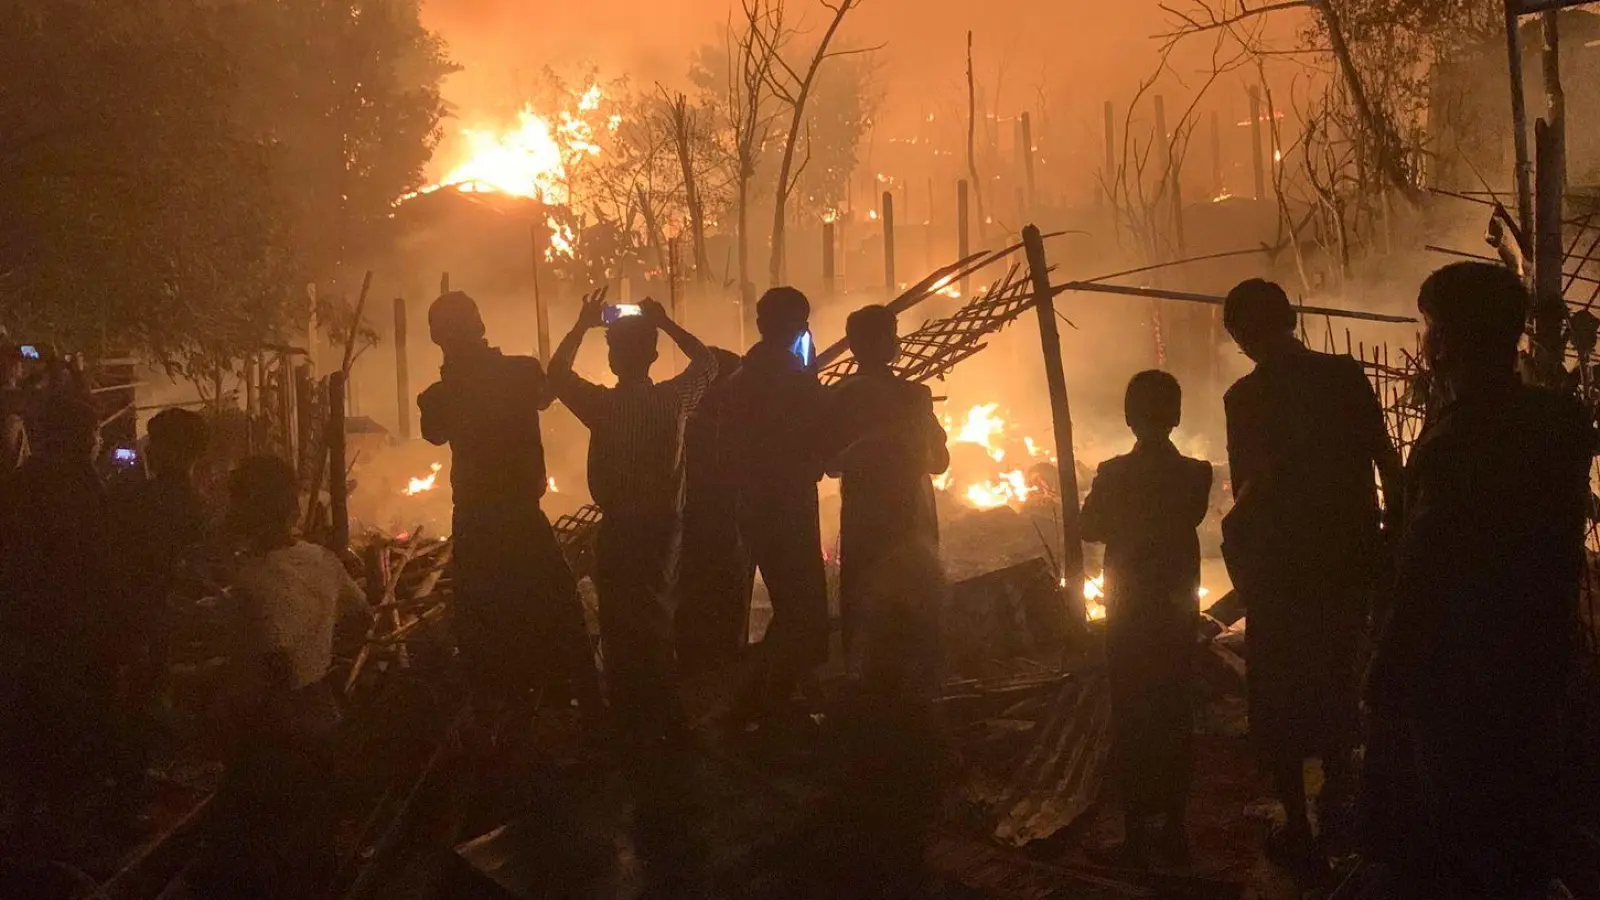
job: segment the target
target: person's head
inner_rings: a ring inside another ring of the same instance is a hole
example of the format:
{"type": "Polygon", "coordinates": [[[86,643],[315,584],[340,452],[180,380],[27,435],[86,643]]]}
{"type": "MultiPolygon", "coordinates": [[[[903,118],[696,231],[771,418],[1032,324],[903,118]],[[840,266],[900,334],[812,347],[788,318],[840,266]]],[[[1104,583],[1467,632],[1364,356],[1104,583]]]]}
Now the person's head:
{"type": "Polygon", "coordinates": [[[860,365],[869,368],[891,366],[899,355],[899,345],[896,316],[888,307],[881,305],[868,305],[851,313],[847,319],[846,332],[851,351],[860,365]]]}
{"type": "Polygon", "coordinates": [[[174,408],[157,413],[148,423],[147,463],[153,475],[188,475],[205,452],[208,443],[209,431],[206,421],[200,414],[186,409],[174,408]]]}
{"type": "Polygon", "coordinates": [[[292,534],[294,524],[299,514],[299,489],[297,473],[288,462],[274,456],[254,456],[241,461],[231,474],[229,481],[229,521],[240,534],[252,542],[269,543],[287,541],[292,534]]]}
{"type": "Polygon", "coordinates": [[[1477,262],[1461,262],[1442,267],[1427,278],[1419,291],[1418,308],[1425,321],[1423,352],[1430,369],[1442,380],[1456,387],[1489,381],[1506,380],[1516,372],[1519,347],[1530,297],[1524,285],[1514,273],[1499,265],[1477,262]]]}
{"type": "Polygon", "coordinates": [[[1165,437],[1181,423],[1182,393],[1179,382],[1168,372],[1157,370],[1146,370],[1135,375],[1129,382],[1125,396],[1125,421],[1139,439],[1165,437]]]}
{"type": "Polygon", "coordinates": [[[1278,284],[1260,279],[1251,279],[1240,283],[1230,291],[1225,300],[1223,310],[1223,323],[1226,330],[1243,352],[1253,359],[1258,359],[1261,353],[1293,341],[1297,318],[1287,295],[1278,284]]]}
{"type": "Polygon", "coordinates": [[[788,286],[771,288],[757,301],[757,329],[763,340],[786,344],[791,343],[807,330],[810,311],[809,300],[798,289],[788,286]]]}
{"type": "Polygon", "coordinates": [[[476,302],[464,292],[454,291],[441,295],[430,307],[428,316],[431,340],[447,354],[479,345],[483,342],[486,331],[476,302]]]}
{"type": "Polygon", "coordinates": [[[30,447],[37,455],[57,458],[66,457],[87,460],[93,457],[99,443],[99,425],[97,413],[91,404],[79,398],[67,396],[56,396],[43,402],[34,416],[27,422],[30,447]]]}
{"type": "Polygon", "coordinates": [[[609,364],[612,371],[621,381],[635,381],[648,378],[650,370],[658,356],[659,330],[655,323],[643,316],[627,316],[617,320],[606,328],[609,364]]]}

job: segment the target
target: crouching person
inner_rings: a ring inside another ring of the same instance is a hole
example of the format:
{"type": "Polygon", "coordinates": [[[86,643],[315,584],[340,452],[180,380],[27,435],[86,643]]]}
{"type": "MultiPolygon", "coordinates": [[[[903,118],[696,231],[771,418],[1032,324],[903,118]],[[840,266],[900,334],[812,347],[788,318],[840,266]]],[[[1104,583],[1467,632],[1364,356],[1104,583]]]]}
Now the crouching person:
{"type": "Polygon", "coordinates": [[[1138,373],[1127,386],[1125,418],[1138,439],[1132,452],[1102,464],[1081,513],[1085,540],[1105,544],[1105,571],[1108,615],[1107,658],[1112,698],[1113,737],[1112,766],[1125,816],[1125,842],[1107,854],[1117,865],[1144,866],[1154,850],[1164,863],[1183,864],[1189,859],[1184,827],[1186,801],[1192,777],[1190,678],[1198,610],[1199,546],[1196,531],[1207,510],[1212,477],[1210,463],[1182,456],[1169,438],[1181,418],[1181,388],[1172,375],[1155,370],[1138,373]],[[1166,820],[1156,841],[1150,840],[1150,820],[1161,814],[1166,820]]]}
{"type": "Polygon", "coordinates": [[[327,787],[332,735],[340,719],[336,688],[329,682],[336,628],[344,617],[354,620],[370,615],[365,596],[334,553],[294,537],[292,528],[298,512],[298,482],[293,467],[278,458],[258,457],[242,461],[229,482],[230,519],[243,541],[243,552],[234,580],[240,615],[231,710],[237,744],[220,798],[219,832],[202,870],[201,885],[231,897],[304,897],[323,892],[331,872],[331,837],[335,816],[327,787]]]}

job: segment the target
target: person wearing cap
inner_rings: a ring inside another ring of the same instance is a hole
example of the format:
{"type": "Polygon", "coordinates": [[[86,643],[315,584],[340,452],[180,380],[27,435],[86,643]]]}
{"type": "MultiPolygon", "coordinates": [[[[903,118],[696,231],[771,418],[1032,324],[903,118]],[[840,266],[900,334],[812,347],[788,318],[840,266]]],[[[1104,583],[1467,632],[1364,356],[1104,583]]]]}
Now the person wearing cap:
{"type": "Polygon", "coordinates": [[[1352,753],[1358,736],[1358,653],[1389,564],[1380,509],[1392,517],[1399,514],[1401,501],[1399,457],[1387,433],[1382,409],[1358,360],[1308,350],[1295,336],[1297,316],[1285,292],[1276,284],[1257,279],[1238,284],[1225,299],[1224,327],[1256,367],[1225,392],[1228,455],[1235,505],[1223,522],[1224,556],[1234,585],[1248,610],[1250,728],[1257,753],[1287,811],[1287,821],[1268,839],[1269,855],[1288,865],[1314,865],[1319,857],[1309,823],[1303,767],[1306,758],[1320,758],[1327,781],[1319,801],[1325,844],[1345,840],[1353,823],[1352,753]],[[1382,479],[1382,508],[1374,469],[1382,479]]]}
{"type": "MultiPolygon", "coordinates": [[[[827,588],[822,554],[818,484],[824,472],[819,431],[826,397],[814,370],[792,350],[809,328],[810,304],[804,294],[789,286],[768,290],[757,303],[758,342],[747,352],[739,371],[729,381],[723,396],[733,472],[739,495],[740,534],[771,598],[772,618],[760,644],[757,671],[734,706],[736,723],[755,724],[796,711],[791,704],[793,692],[806,674],[827,660],[829,637],[827,588]]],[[[801,716],[785,717],[804,726],[801,716]]]]}
{"type": "Polygon", "coordinates": [[[1548,895],[1562,819],[1563,708],[1576,666],[1592,460],[1598,446],[1592,415],[1570,396],[1520,382],[1517,353],[1530,297],[1518,276],[1501,266],[1468,261],[1444,267],[1424,281],[1417,304],[1425,322],[1423,353],[1434,382],[1435,402],[1406,463],[1406,513],[1392,613],[1381,635],[1365,695],[1376,733],[1401,737],[1402,753],[1368,748],[1367,773],[1399,763],[1414,770],[1387,785],[1412,785],[1417,791],[1369,799],[1390,804],[1390,822],[1410,822],[1410,829],[1390,832],[1388,845],[1367,850],[1398,870],[1405,898],[1542,898],[1548,895]]]}
{"type": "Polygon", "coordinates": [[[425,441],[451,447],[451,484],[454,498],[452,575],[454,584],[453,625],[477,700],[493,703],[527,697],[535,688],[556,681],[568,681],[587,717],[599,712],[599,688],[575,581],[540,502],[548,487],[539,415],[554,400],[541,365],[532,357],[507,355],[487,343],[485,327],[475,300],[459,290],[441,295],[429,309],[430,335],[444,356],[439,379],[419,396],[420,430],[425,441]]]}

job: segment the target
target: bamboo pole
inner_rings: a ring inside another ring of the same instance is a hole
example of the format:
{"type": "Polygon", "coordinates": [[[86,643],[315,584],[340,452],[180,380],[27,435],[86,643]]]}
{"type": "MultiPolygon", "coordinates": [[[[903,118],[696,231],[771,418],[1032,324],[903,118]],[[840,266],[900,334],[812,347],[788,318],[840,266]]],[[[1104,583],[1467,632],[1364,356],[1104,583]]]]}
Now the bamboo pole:
{"type": "Polygon", "coordinates": [[[1220,197],[1225,193],[1226,187],[1225,169],[1222,154],[1222,148],[1219,111],[1213,109],[1209,116],[1209,122],[1213,167],[1211,197],[1220,197]]]}
{"type": "Polygon", "coordinates": [[[1080,522],[1079,497],[1070,404],[1062,361],[1059,335],[1054,304],[1054,297],[1042,235],[1036,226],[1028,225],[1022,231],[1034,289],[1047,384],[1051,404],[1060,488],[1061,516],[1061,576],[1064,580],[1066,602],[1072,623],[1082,624],[1085,620],[1083,589],[1084,579],[1084,561],[1080,522]]]}
{"type": "Polygon", "coordinates": [[[327,426],[327,475],[330,500],[330,528],[328,536],[329,548],[341,555],[349,549],[348,476],[346,465],[346,429],[345,425],[346,375],[342,370],[329,374],[327,390],[329,411],[327,426]]]}
{"type": "Polygon", "coordinates": [[[409,374],[407,309],[405,299],[397,296],[393,302],[394,336],[396,363],[397,419],[400,437],[405,440],[412,439],[411,414],[412,398],[410,393],[409,374]]]}
{"type": "Polygon", "coordinates": [[[895,224],[894,199],[891,191],[884,191],[882,197],[882,211],[881,216],[883,231],[885,275],[886,285],[892,298],[897,288],[897,281],[895,275],[895,224]]]}
{"type": "Polygon", "coordinates": [[[1264,201],[1266,193],[1266,178],[1264,156],[1262,147],[1261,104],[1261,95],[1258,87],[1252,85],[1249,89],[1249,102],[1255,199],[1264,201]]]}
{"type": "Polygon", "coordinates": [[[1533,203],[1533,164],[1530,156],[1519,23],[1516,0],[1505,0],[1505,20],[1515,151],[1515,183],[1517,192],[1518,220],[1522,249],[1524,258],[1531,256],[1535,215],[1533,203]]]}
{"type": "Polygon", "coordinates": [[[1109,100],[1104,103],[1104,183],[1101,187],[1100,196],[1108,207],[1115,207],[1114,185],[1117,179],[1117,165],[1115,153],[1115,121],[1113,104],[1109,100]]]}
{"type": "Polygon", "coordinates": [[[548,306],[543,296],[540,283],[540,261],[543,251],[539,223],[533,221],[530,225],[531,267],[531,275],[536,317],[537,345],[539,361],[542,367],[548,368],[551,354],[550,345],[550,328],[548,306]]]}
{"type": "Polygon", "coordinates": [[[1027,214],[1031,216],[1036,199],[1035,165],[1033,147],[1033,140],[1030,114],[1025,112],[1020,115],[1020,133],[1022,141],[1021,151],[1024,165],[1025,193],[1027,204],[1027,214]]]}
{"type": "MultiPolygon", "coordinates": [[[[957,192],[958,258],[964,259],[971,255],[970,244],[971,239],[969,189],[969,182],[963,179],[958,181],[957,192]]],[[[970,276],[964,273],[960,283],[960,290],[963,300],[970,298],[970,276]]]]}
{"type": "Polygon", "coordinates": [[[825,293],[831,296],[836,290],[836,227],[833,221],[829,220],[822,223],[822,271],[825,293]]]}

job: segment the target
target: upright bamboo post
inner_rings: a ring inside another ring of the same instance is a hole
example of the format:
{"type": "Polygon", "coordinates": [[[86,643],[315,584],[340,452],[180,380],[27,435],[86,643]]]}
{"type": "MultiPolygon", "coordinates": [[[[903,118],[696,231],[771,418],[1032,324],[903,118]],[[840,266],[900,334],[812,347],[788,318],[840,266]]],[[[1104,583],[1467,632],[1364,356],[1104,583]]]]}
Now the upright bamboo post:
{"type": "Polygon", "coordinates": [[[410,392],[409,375],[407,310],[405,298],[395,297],[393,303],[394,339],[396,359],[396,377],[397,419],[400,438],[407,440],[412,439],[411,410],[413,399],[410,392]]]}
{"type": "Polygon", "coordinates": [[[1548,123],[1541,119],[1535,124],[1535,142],[1537,161],[1536,224],[1533,327],[1532,341],[1535,368],[1542,383],[1552,385],[1559,383],[1564,369],[1565,340],[1563,333],[1566,311],[1563,295],[1563,269],[1565,247],[1562,217],[1565,174],[1563,136],[1564,126],[1560,123],[1548,123]]]}
{"type": "Polygon", "coordinates": [[[543,296],[540,283],[540,262],[543,251],[543,242],[541,238],[540,225],[536,222],[530,223],[531,275],[536,317],[537,343],[538,355],[541,366],[548,368],[550,361],[550,328],[548,306],[543,296]]]}
{"type": "Polygon", "coordinates": [[[1115,207],[1114,185],[1118,176],[1118,169],[1115,151],[1115,127],[1114,108],[1112,102],[1108,100],[1104,104],[1104,182],[1100,193],[1108,206],[1115,207]]]}
{"type": "Polygon", "coordinates": [[[440,283],[440,293],[441,295],[449,293],[451,289],[450,273],[447,271],[442,273],[440,283]]]}
{"type": "MultiPolygon", "coordinates": [[[[958,259],[967,259],[971,254],[970,208],[969,197],[969,182],[963,179],[958,182],[957,218],[958,222],[958,259]]],[[[964,301],[970,297],[970,277],[964,273],[959,288],[964,301]]]]}
{"type": "Polygon", "coordinates": [[[1255,199],[1264,200],[1266,196],[1265,164],[1262,145],[1261,106],[1260,89],[1252,85],[1249,89],[1249,103],[1255,199]]]}
{"type": "Polygon", "coordinates": [[[835,223],[832,219],[823,221],[822,228],[822,271],[825,293],[832,296],[836,291],[836,228],[835,223]]]}
{"type": "Polygon", "coordinates": [[[346,428],[345,424],[346,376],[345,371],[335,371],[329,374],[327,385],[328,406],[327,437],[327,475],[330,500],[330,527],[327,546],[336,553],[343,554],[349,549],[348,485],[346,467],[346,428]]]}
{"type": "Polygon", "coordinates": [[[1220,113],[1214,109],[1209,114],[1209,122],[1213,167],[1211,196],[1220,198],[1226,190],[1220,126],[1220,113]]]}
{"type": "Polygon", "coordinates": [[[1027,211],[1030,216],[1037,200],[1036,196],[1035,167],[1031,121],[1030,113],[1024,112],[1020,118],[1020,131],[1022,142],[1022,150],[1024,165],[1025,195],[1027,203],[1027,211]]]}
{"type": "Polygon", "coordinates": [[[1522,249],[1525,259],[1531,248],[1535,224],[1533,193],[1533,163],[1530,155],[1524,85],[1522,50],[1519,28],[1518,3],[1513,0],[1505,0],[1505,18],[1515,157],[1515,183],[1517,192],[1518,222],[1522,235],[1522,249]]]}
{"type": "Polygon", "coordinates": [[[890,298],[896,294],[897,282],[895,275],[895,222],[894,199],[891,191],[884,191],[882,197],[882,211],[881,215],[883,230],[885,274],[886,284],[890,298]]]}
{"type": "Polygon", "coordinates": [[[1083,623],[1085,619],[1083,590],[1084,578],[1084,562],[1076,465],[1069,397],[1065,377],[1048,263],[1041,233],[1037,226],[1029,225],[1023,229],[1023,240],[1029,265],[1041,338],[1043,358],[1053,420],[1061,498],[1061,570],[1069,613],[1074,623],[1083,623]]]}

